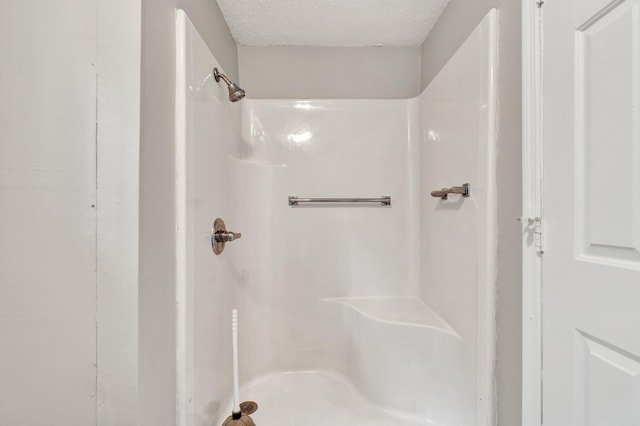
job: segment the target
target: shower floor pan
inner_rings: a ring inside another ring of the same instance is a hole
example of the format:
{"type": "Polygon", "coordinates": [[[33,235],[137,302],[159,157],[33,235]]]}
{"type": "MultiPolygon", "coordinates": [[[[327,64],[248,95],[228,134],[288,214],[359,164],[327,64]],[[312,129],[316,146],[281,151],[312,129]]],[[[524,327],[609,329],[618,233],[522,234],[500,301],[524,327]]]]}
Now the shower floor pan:
{"type": "Polygon", "coordinates": [[[332,372],[316,371],[292,372],[271,374],[257,380],[242,390],[241,394],[258,403],[259,409],[252,416],[256,424],[266,426],[295,426],[299,425],[318,426],[351,426],[355,424],[361,424],[369,426],[444,426],[431,421],[379,408],[364,399],[354,387],[340,375],[332,372]]]}

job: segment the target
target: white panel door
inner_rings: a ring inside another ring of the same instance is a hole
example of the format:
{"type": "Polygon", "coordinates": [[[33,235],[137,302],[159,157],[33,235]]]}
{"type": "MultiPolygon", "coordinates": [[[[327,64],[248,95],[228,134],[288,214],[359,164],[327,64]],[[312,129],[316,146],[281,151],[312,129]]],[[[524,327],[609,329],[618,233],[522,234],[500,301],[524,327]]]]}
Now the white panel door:
{"type": "Polygon", "coordinates": [[[544,3],[544,208],[546,249],[543,259],[543,416],[545,425],[640,426],[640,66],[640,0],[551,0],[544,3]]]}

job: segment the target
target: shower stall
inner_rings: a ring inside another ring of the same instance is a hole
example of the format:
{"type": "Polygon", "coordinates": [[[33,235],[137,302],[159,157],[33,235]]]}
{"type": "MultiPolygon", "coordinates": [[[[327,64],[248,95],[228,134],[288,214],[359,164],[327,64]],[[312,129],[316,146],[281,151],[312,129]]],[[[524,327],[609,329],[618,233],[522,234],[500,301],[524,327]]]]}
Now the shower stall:
{"type": "Polygon", "coordinates": [[[494,294],[497,252],[495,163],[497,108],[497,10],[489,13],[420,96],[410,99],[381,100],[371,99],[252,99],[249,90],[241,102],[229,102],[232,82],[216,82],[212,69],[224,72],[184,12],[177,12],[176,170],[178,406],[180,426],[220,425],[232,410],[231,309],[239,309],[240,399],[256,401],[260,408],[252,416],[258,425],[475,425],[494,424],[494,294]],[[224,219],[227,229],[243,235],[228,242],[218,256],[211,250],[212,226],[216,218],[224,219]],[[468,194],[434,194],[430,192],[468,184],[468,194]],[[317,198],[349,199],[345,202],[312,202],[317,198]],[[290,196],[311,202],[290,202],[290,196]]]}

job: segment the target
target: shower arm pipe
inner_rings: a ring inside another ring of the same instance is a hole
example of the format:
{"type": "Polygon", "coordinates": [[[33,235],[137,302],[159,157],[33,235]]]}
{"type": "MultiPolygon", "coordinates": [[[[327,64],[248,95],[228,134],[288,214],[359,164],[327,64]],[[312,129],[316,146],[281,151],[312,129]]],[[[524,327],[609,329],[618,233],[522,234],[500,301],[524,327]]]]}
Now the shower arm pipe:
{"type": "Polygon", "coordinates": [[[456,186],[447,188],[443,188],[440,190],[432,191],[431,194],[432,197],[440,198],[444,200],[448,199],[448,194],[458,194],[464,197],[470,197],[470,187],[469,183],[466,183],[461,186],[456,186]]]}
{"type": "Polygon", "coordinates": [[[312,204],[316,203],[321,204],[346,204],[369,203],[379,204],[382,206],[391,206],[391,196],[385,196],[374,198],[300,198],[294,195],[288,197],[289,205],[292,206],[297,206],[301,204],[312,204]]]}
{"type": "Polygon", "coordinates": [[[230,85],[234,83],[223,73],[218,71],[217,68],[214,68],[213,75],[215,80],[218,81],[221,77],[227,85],[230,85]]]}

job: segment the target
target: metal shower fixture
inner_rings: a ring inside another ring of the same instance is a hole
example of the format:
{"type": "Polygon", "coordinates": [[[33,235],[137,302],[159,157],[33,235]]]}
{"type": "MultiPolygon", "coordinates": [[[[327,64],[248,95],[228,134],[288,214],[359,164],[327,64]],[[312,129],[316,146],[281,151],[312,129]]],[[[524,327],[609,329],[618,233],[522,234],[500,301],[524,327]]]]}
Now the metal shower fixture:
{"type": "Polygon", "coordinates": [[[220,72],[217,67],[213,69],[213,75],[217,83],[221,79],[227,84],[229,92],[229,100],[232,102],[236,102],[240,100],[245,97],[245,91],[238,86],[234,83],[224,74],[220,72]]]}

